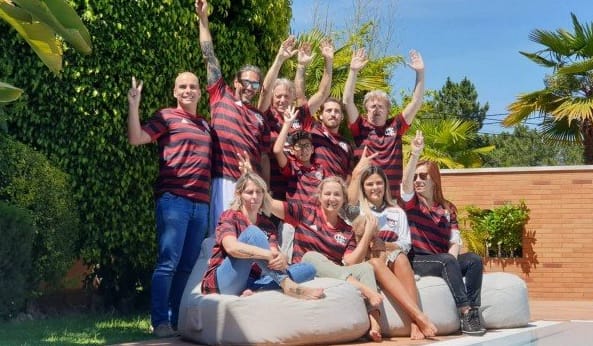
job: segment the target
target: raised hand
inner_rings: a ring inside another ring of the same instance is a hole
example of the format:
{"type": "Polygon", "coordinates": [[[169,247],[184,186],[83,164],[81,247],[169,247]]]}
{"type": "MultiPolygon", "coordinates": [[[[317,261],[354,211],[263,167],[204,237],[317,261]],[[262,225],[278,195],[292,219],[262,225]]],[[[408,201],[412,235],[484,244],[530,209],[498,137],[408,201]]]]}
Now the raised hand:
{"type": "Polygon", "coordinates": [[[320,43],[320,48],[322,56],[327,59],[333,59],[334,55],[334,46],[332,40],[329,38],[324,38],[320,43]]]}
{"type": "Polygon", "coordinates": [[[312,47],[310,42],[302,42],[300,46],[298,51],[297,60],[298,64],[306,66],[311,62],[315,54],[313,53],[312,52],[312,47]]]}
{"type": "Polygon", "coordinates": [[[425,67],[424,64],[422,57],[418,51],[414,50],[410,50],[409,54],[410,58],[410,62],[407,63],[408,66],[414,70],[418,72],[423,71],[425,67]]]}
{"type": "Polygon", "coordinates": [[[298,112],[297,108],[293,105],[289,105],[291,106],[288,106],[283,115],[285,123],[291,123],[297,118],[298,112]]]}
{"type": "Polygon", "coordinates": [[[374,153],[369,155],[367,146],[365,146],[362,153],[359,161],[355,167],[354,168],[352,174],[352,176],[360,176],[364,170],[371,166],[372,162],[372,161],[379,153],[380,152],[376,152],[374,153]]]}
{"type": "Polygon", "coordinates": [[[360,48],[358,49],[353,51],[353,52],[350,65],[350,69],[354,71],[358,71],[364,67],[367,63],[368,61],[368,57],[365,49],[364,48],[360,48]]]}
{"type": "Polygon", "coordinates": [[[411,143],[412,151],[413,154],[418,154],[423,150],[424,146],[424,138],[422,133],[419,129],[418,131],[417,129],[415,138],[413,139],[411,143]]]}
{"type": "Polygon", "coordinates": [[[365,233],[369,233],[374,236],[377,233],[378,229],[378,223],[377,219],[374,215],[370,214],[369,215],[365,215],[365,233]]]}
{"type": "Polygon", "coordinates": [[[241,174],[244,174],[253,172],[253,169],[250,161],[249,156],[246,151],[243,151],[243,154],[239,153],[240,152],[237,153],[239,164],[239,168],[241,172],[241,174]]]}
{"type": "Polygon", "coordinates": [[[196,0],[195,3],[195,11],[199,18],[204,18],[208,16],[207,9],[208,9],[208,5],[207,0],[196,0]]]}
{"type": "Polygon", "coordinates": [[[291,34],[286,40],[282,42],[281,46],[278,52],[278,56],[284,61],[290,58],[296,54],[298,50],[296,48],[295,50],[296,41],[295,37],[291,34]]]}
{"type": "Polygon", "coordinates": [[[135,77],[132,77],[132,83],[128,93],[128,101],[130,106],[139,106],[143,84],[142,80],[137,83],[135,77]]]}

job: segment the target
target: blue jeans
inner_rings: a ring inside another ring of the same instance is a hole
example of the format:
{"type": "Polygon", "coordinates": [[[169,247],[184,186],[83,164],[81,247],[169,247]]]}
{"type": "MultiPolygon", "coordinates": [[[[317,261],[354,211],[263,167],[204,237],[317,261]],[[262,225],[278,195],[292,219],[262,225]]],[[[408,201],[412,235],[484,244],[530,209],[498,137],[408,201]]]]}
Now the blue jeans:
{"type": "Polygon", "coordinates": [[[473,252],[458,255],[457,259],[452,255],[448,253],[435,254],[431,255],[415,255],[411,263],[414,271],[417,275],[424,276],[435,276],[442,277],[449,287],[458,308],[466,306],[475,307],[480,307],[481,303],[481,290],[483,274],[482,258],[473,252]],[[465,284],[462,278],[465,277],[465,284]]]}
{"type": "Polygon", "coordinates": [[[164,323],[170,323],[173,327],[177,326],[179,307],[182,295],[191,272],[200,252],[202,242],[208,229],[209,206],[205,203],[200,203],[169,193],[165,193],[156,200],[156,213],[158,252],[157,264],[152,276],[151,301],[151,322],[154,327],[164,323]],[[171,314],[169,319],[169,310],[171,314]]]}
{"type": "MultiPolygon", "coordinates": [[[[315,270],[312,265],[304,263],[295,264],[288,267],[286,271],[278,271],[269,269],[267,260],[260,259],[242,259],[229,256],[223,260],[216,273],[218,287],[221,294],[239,295],[246,289],[276,289],[280,288],[279,284],[285,279],[289,277],[295,282],[299,283],[311,280],[315,277],[315,270]],[[257,280],[250,278],[250,274],[253,262],[262,270],[262,276],[257,280]]],[[[267,237],[263,231],[252,224],[242,232],[238,237],[238,241],[264,249],[269,249],[269,243],[267,237]]]]}

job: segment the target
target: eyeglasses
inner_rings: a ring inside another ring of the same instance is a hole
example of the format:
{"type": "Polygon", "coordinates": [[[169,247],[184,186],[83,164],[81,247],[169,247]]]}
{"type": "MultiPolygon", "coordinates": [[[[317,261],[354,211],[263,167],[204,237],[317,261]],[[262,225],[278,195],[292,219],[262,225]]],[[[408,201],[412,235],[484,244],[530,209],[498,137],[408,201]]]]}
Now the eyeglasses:
{"type": "Polygon", "coordinates": [[[251,86],[252,89],[257,90],[260,88],[261,83],[258,81],[254,81],[247,79],[240,79],[240,82],[244,88],[251,86]]]}
{"type": "Polygon", "coordinates": [[[306,144],[295,144],[294,146],[294,150],[298,151],[305,150],[311,150],[313,148],[312,144],[308,143],[304,143],[306,144]]]}
{"type": "Polygon", "coordinates": [[[429,173],[416,173],[418,174],[414,174],[413,179],[413,181],[416,181],[419,176],[420,180],[427,180],[428,174],[429,173]]]}

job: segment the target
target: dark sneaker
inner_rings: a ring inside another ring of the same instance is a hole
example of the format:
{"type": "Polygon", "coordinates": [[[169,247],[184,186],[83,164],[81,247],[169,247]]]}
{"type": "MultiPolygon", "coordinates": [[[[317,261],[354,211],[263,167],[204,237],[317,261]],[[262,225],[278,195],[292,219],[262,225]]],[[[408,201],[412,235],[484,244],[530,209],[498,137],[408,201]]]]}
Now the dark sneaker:
{"type": "Polygon", "coordinates": [[[178,332],[176,332],[168,323],[164,323],[159,325],[153,330],[152,334],[158,338],[165,338],[179,336],[178,332]]]}
{"type": "Polygon", "coordinates": [[[479,327],[482,331],[486,332],[486,328],[485,328],[481,325],[481,321],[479,312],[479,308],[471,308],[471,313],[473,313],[479,327]]]}
{"type": "Polygon", "coordinates": [[[466,313],[461,315],[461,332],[464,334],[474,336],[481,336],[485,334],[485,330],[482,329],[479,317],[471,308],[466,313]]]}

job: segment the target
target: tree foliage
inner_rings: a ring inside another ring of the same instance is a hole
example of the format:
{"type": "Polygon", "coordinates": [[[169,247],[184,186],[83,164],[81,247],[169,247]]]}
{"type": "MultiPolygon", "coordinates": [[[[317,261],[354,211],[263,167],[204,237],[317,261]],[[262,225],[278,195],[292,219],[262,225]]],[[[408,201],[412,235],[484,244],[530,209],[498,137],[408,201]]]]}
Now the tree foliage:
{"type": "MultiPolygon", "coordinates": [[[[172,91],[174,78],[180,71],[193,70],[204,82],[205,72],[198,41],[193,0],[139,1],[110,0],[77,1],[73,5],[87,27],[94,43],[94,55],[81,57],[68,46],[64,48],[65,68],[60,79],[54,78],[25,45],[4,25],[0,25],[2,42],[0,74],[11,82],[22,86],[25,92],[19,100],[4,107],[9,123],[9,131],[19,139],[41,150],[73,177],[74,199],[81,210],[83,239],[82,252],[84,260],[94,268],[108,303],[117,303],[120,298],[132,296],[147,286],[156,257],[154,207],[151,187],[158,173],[156,146],[131,147],[127,142],[126,133],[127,102],[126,95],[132,75],[144,81],[142,117],[146,118],[156,109],[173,104],[172,91]]],[[[287,36],[290,16],[290,1],[266,1],[232,2],[228,0],[213,0],[210,21],[215,46],[225,78],[230,80],[237,69],[247,63],[268,67],[281,41],[287,36]]],[[[207,97],[203,97],[199,110],[207,115],[207,97]]]]}
{"type": "Polygon", "coordinates": [[[437,91],[432,101],[436,117],[449,118],[454,117],[463,120],[475,122],[475,128],[476,132],[481,129],[489,107],[488,103],[482,106],[477,100],[478,94],[473,84],[469,79],[465,78],[458,83],[453,82],[449,77],[441,89],[437,91]]]}
{"type": "Polygon", "coordinates": [[[549,144],[566,143],[575,143],[582,147],[585,164],[593,164],[593,23],[581,24],[572,13],[573,32],[560,28],[555,31],[535,30],[531,32],[529,36],[530,40],[545,47],[535,53],[519,52],[540,66],[552,69],[550,73],[545,76],[543,89],[519,95],[515,101],[508,106],[509,114],[502,123],[506,126],[511,126],[532,118],[539,120],[542,131],[542,136],[547,139],[549,144]]]}
{"type": "Polygon", "coordinates": [[[512,133],[503,133],[495,135],[485,135],[480,138],[486,144],[495,146],[496,149],[484,156],[484,167],[519,167],[542,166],[577,165],[582,164],[582,155],[580,147],[568,144],[562,145],[550,145],[544,140],[539,132],[534,129],[530,129],[523,125],[517,125],[512,133]]]}

